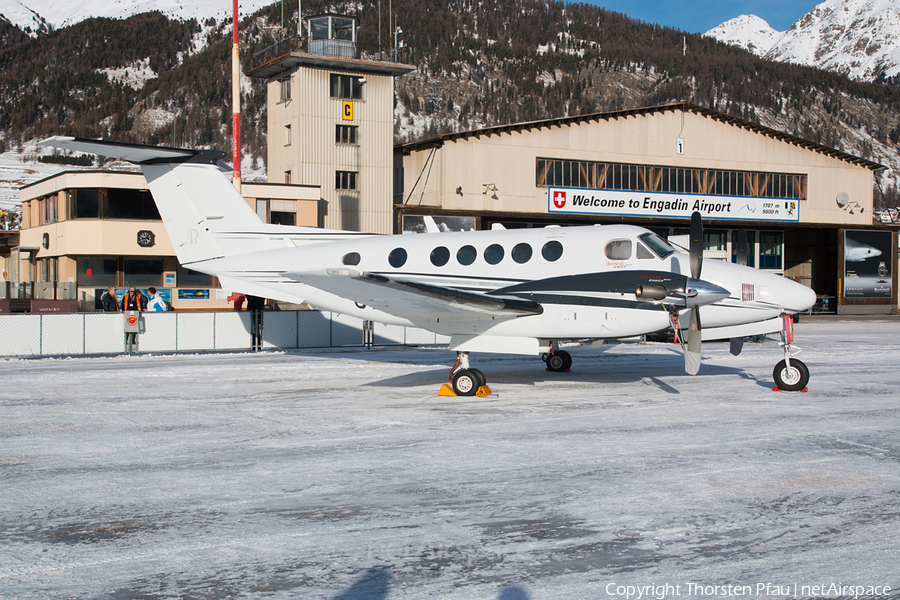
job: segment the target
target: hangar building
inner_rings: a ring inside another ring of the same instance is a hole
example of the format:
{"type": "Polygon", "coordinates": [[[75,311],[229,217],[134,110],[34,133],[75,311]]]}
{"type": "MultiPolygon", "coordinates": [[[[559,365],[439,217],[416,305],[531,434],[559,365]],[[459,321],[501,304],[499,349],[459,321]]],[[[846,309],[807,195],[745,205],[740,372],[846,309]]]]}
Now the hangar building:
{"type": "Polygon", "coordinates": [[[750,245],[750,265],[787,276],[815,289],[819,297],[815,311],[848,314],[883,314],[897,311],[897,231],[872,223],[874,175],[885,166],[688,102],[668,105],[509,125],[444,135],[395,147],[395,169],[401,173],[394,197],[396,230],[409,232],[423,230],[423,217],[429,215],[445,229],[488,229],[499,224],[507,228],[626,222],[645,226],[668,236],[686,234],[691,212],[699,209],[705,220],[705,257],[733,261],[737,230],[747,229],[750,245]]]}

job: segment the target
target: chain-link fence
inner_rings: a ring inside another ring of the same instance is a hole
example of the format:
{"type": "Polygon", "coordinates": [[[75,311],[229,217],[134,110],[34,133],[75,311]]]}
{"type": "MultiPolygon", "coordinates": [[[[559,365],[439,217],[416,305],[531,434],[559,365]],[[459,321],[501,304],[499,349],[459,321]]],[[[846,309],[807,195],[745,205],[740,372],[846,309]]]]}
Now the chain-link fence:
{"type": "MultiPolygon", "coordinates": [[[[0,356],[62,356],[121,353],[125,351],[124,317],[122,313],[76,313],[72,314],[0,314],[0,356]]],[[[304,348],[447,344],[450,339],[421,329],[369,322],[359,318],[337,313],[313,311],[261,311],[261,345],[263,349],[291,349],[304,348]]],[[[233,351],[252,348],[253,312],[224,311],[220,312],[167,312],[142,314],[137,352],[157,352],[233,351]]]]}

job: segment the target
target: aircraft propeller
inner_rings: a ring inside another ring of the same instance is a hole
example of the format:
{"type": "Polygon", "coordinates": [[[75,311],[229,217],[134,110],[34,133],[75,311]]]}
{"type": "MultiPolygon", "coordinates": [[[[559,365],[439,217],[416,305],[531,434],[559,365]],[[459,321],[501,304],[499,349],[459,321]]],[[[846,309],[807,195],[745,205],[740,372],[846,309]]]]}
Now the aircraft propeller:
{"type": "MultiPolygon", "coordinates": [[[[686,372],[693,375],[699,371],[701,359],[701,322],[698,305],[690,308],[689,325],[687,336],[687,345],[684,349],[685,367],[686,372]]],[[[690,242],[690,266],[692,279],[699,280],[702,272],[703,254],[704,245],[702,219],[700,213],[695,211],[691,217],[690,242]]]]}

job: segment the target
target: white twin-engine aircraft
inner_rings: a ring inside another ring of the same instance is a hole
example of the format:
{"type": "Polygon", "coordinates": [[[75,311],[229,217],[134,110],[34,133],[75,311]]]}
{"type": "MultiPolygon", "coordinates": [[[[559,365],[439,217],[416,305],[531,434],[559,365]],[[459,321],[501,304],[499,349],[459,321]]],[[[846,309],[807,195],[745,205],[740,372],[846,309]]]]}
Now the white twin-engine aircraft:
{"type": "Polygon", "coordinates": [[[219,151],[166,148],[54,136],[40,143],[47,146],[123,159],[140,165],[181,265],[219,278],[223,288],[289,302],[306,302],[315,307],[385,323],[418,327],[447,336],[460,357],[451,373],[452,393],[465,396],[490,394],[483,372],[469,366],[469,352],[543,354],[549,371],[567,371],[572,357],[558,346],[562,341],[625,338],[672,328],[679,332],[687,373],[698,373],[701,340],[730,339],[733,354],[740,352],[743,337],[782,331],[784,358],[774,369],[775,382],[781,390],[803,390],[810,376],[804,363],[792,357],[791,314],[809,309],[817,299],[813,290],[787,279],[746,266],[746,235],[739,243],[739,264],[702,260],[702,228],[699,212],[692,217],[690,252],[682,251],[646,228],[623,225],[481,231],[393,236],[264,224],[216,164],[225,154],[219,151]]]}

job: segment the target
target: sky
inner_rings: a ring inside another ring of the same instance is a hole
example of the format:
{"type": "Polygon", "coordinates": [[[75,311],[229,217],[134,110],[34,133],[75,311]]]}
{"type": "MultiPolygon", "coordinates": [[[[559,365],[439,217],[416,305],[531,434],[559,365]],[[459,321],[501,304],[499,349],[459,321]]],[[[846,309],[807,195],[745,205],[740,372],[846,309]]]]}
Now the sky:
{"type": "Polygon", "coordinates": [[[820,3],[815,0],[739,0],[724,2],[716,0],[584,0],[590,3],[621,13],[640,20],[672,27],[692,33],[703,33],[726,21],[743,14],[753,14],[765,20],[776,30],[785,31],[792,24],[820,3]]]}

